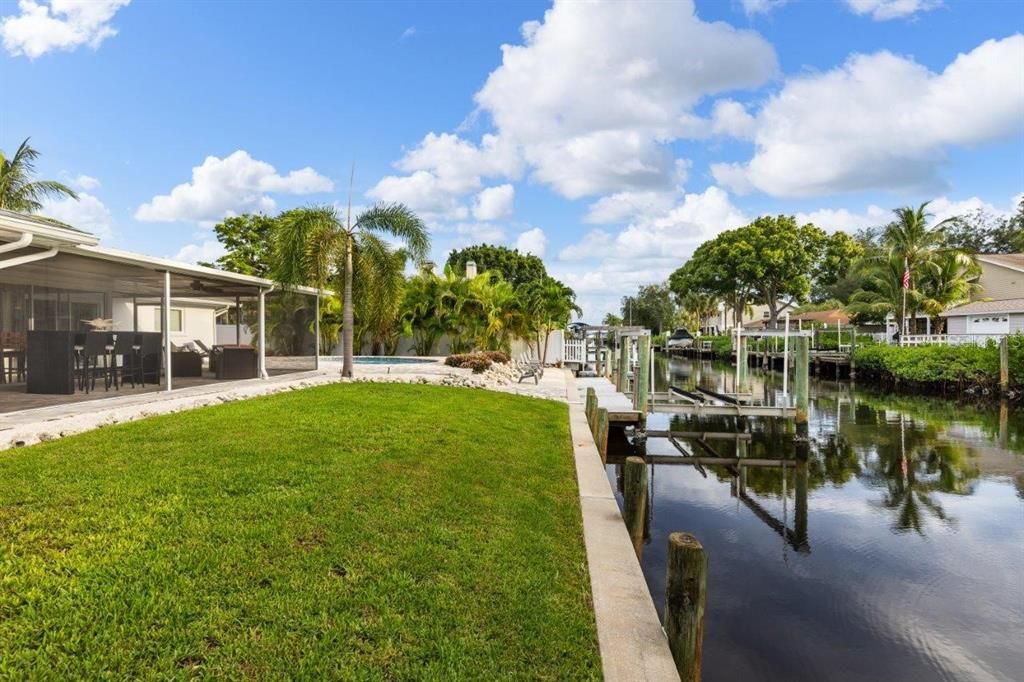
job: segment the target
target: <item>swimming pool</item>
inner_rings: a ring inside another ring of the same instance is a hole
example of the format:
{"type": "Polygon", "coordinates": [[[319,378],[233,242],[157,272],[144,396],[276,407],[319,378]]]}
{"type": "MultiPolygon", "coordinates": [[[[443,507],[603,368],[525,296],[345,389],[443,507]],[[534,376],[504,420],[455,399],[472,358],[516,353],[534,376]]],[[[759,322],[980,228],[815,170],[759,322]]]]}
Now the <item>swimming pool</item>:
{"type": "MultiPolygon", "coordinates": [[[[430,358],[412,357],[372,356],[353,356],[353,364],[391,365],[396,364],[426,364],[437,363],[438,360],[430,358]]],[[[339,361],[343,360],[342,356],[322,356],[323,360],[339,361]]]]}

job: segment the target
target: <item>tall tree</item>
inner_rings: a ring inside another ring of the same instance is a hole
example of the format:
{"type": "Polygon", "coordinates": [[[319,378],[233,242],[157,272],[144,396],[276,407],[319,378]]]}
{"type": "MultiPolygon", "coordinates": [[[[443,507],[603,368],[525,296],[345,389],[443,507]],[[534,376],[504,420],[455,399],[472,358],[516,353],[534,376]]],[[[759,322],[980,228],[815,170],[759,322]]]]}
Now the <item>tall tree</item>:
{"type": "Polygon", "coordinates": [[[535,255],[521,253],[517,250],[501,246],[482,244],[451,251],[445,266],[452,268],[458,275],[464,275],[466,263],[470,261],[476,262],[477,272],[489,271],[500,273],[503,279],[514,287],[530,282],[542,280],[547,274],[543,261],[535,255]]]}
{"type": "Polygon", "coordinates": [[[636,295],[624,297],[622,301],[622,317],[630,324],[637,326],[643,326],[653,330],[658,334],[662,333],[674,322],[676,310],[671,289],[666,285],[651,284],[640,287],[636,295]]]}
{"type": "Polygon", "coordinates": [[[225,247],[226,253],[214,262],[201,264],[243,274],[264,277],[271,275],[272,255],[272,247],[277,218],[259,214],[244,214],[226,218],[214,226],[214,231],[219,242],[225,247]]]}
{"type": "Polygon", "coordinates": [[[40,153],[29,144],[30,138],[26,138],[10,158],[0,149],[0,208],[21,213],[35,213],[43,208],[43,199],[66,196],[77,200],[78,196],[73,190],[60,182],[49,180],[34,180],[35,172],[35,163],[40,153]]]}
{"type": "Polygon", "coordinates": [[[824,239],[817,259],[813,264],[810,300],[814,302],[821,302],[831,299],[836,299],[845,302],[854,288],[849,275],[852,266],[865,252],[864,246],[853,237],[842,231],[838,231],[824,239]]]}
{"type": "Polygon", "coordinates": [[[281,214],[275,241],[275,271],[278,279],[285,283],[308,284],[321,288],[338,285],[340,275],[343,303],[343,376],[351,378],[353,371],[354,320],[353,283],[355,276],[355,253],[358,248],[366,257],[381,262],[381,270],[387,270],[385,262],[394,255],[381,237],[388,235],[399,239],[413,260],[418,261],[425,257],[429,247],[429,237],[425,226],[418,216],[402,204],[377,204],[352,219],[351,210],[343,221],[332,206],[325,206],[297,209],[281,214]]]}
{"type": "Polygon", "coordinates": [[[574,313],[579,316],[583,312],[575,302],[575,294],[573,290],[554,278],[547,276],[543,280],[522,285],[519,290],[525,312],[530,328],[536,339],[538,357],[542,362],[547,358],[548,340],[552,331],[566,329],[574,313]]]}

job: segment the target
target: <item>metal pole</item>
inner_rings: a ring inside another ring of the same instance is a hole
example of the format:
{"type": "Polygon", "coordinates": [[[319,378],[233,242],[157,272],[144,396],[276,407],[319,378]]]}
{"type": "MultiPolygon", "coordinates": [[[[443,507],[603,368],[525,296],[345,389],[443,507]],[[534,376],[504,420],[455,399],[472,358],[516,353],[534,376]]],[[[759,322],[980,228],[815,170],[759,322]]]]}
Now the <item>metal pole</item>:
{"type": "Polygon", "coordinates": [[[315,319],[314,323],[315,333],[315,369],[319,371],[319,361],[321,352],[320,343],[320,296],[319,290],[315,296],[315,319]]]}
{"type": "Polygon", "coordinates": [[[236,300],[235,301],[236,305],[235,309],[236,317],[236,345],[241,346],[240,335],[241,317],[241,313],[240,296],[236,296],[236,300]]]}
{"type": "Polygon", "coordinates": [[[265,331],[265,290],[260,287],[258,298],[258,330],[259,335],[258,344],[258,363],[260,378],[264,379],[268,378],[268,374],[266,370],[266,359],[265,350],[266,346],[265,331]]]}
{"type": "Polygon", "coordinates": [[[133,295],[132,299],[133,313],[133,332],[138,332],[138,319],[137,300],[137,296],[133,295]]]}
{"type": "MultiPolygon", "coordinates": [[[[789,365],[789,330],[790,320],[789,311],[785,315],[784,343],[783,364],[783,387],[782,391],[783,397],[788,399],[788,387],[789,365]]],[[[786,402],[788,405],[788,400],[786,402]]]]}
{"type": "Polygon", "coordinates": [[[170,315],[171,293],[171,276],[169,271],[165,271],[164,275],[164,288],[162,304],[162,325],[164,345],[165,367],[165,391],[172,391],[172,359],[170,333],[170,315]]]}

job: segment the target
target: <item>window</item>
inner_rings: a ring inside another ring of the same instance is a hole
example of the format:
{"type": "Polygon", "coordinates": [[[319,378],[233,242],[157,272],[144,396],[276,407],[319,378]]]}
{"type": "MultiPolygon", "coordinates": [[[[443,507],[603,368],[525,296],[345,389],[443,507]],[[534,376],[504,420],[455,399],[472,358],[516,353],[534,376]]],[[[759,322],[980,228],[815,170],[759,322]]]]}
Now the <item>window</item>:
{"type": "MultiPolygon", "coordinates": [[[[183,311],[180,309],[172,309],[170,311],[170,328],[172,333],[179,333],[183,331],[183,311]]],[[[155,320],[155,331],[162,331],[162,312],[160,308],[154,308],[155,320]]]]}

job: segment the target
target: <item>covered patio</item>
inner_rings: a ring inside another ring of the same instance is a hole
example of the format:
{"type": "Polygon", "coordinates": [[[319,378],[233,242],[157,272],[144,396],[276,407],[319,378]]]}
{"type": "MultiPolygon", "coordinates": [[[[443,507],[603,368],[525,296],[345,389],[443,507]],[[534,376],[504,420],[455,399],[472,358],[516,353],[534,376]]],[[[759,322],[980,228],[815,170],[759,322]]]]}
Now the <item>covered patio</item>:
{"type": "Polygon", "coordinates": [[[100,247],[94,236],[46,219],[0,210],[0,413],[79,403],[112,396],[146,393],[318,369],[319,363],[319,294],[314,288],[294,287],[285,290],[271,280],[100,247]]]}

